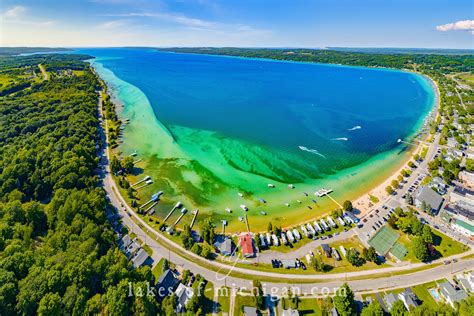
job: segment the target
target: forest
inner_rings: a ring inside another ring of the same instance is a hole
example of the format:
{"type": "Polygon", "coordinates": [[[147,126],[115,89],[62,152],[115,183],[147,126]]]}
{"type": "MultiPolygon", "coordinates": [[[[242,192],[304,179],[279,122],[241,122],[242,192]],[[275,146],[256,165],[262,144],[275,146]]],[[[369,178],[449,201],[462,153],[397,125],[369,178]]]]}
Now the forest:
{"type": "Polygon", "coordinates": [[[98,165],[97,151],[98,139],[98,91],[101,87],[98,79],[84,60],[91,56],[51,54],[0,58],[0,78],[5,85],[0,87],[1,94],[0,101],[0,315],[71,315],[100,314],[109,315],[156,314],[160,312],[154,297],[128,296],[129,281],[138,286],[156,282],[149,267],[133,270],[130,263],[117,246],[115,234],[106,218],[107,199],[95,172],[98,165]],[[47,78],[42,77],[39,68],[40,63],[51,75],[47,78]],[[21,84],[16,90],[10,88],[21,84]]]}

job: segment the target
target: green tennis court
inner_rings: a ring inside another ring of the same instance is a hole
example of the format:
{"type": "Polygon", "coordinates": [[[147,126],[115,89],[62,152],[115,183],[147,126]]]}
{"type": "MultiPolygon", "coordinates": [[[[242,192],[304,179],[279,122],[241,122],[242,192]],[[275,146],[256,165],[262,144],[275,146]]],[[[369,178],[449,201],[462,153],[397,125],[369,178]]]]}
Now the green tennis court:
{"type": "Polygon", "coordinates": [[[387,254],[392,247],[396,242],[400,235],[394,230],[384,225],[368,242],[379,254],[383,255],[387,254]]]}
{"type": "Polygon", "coordinates": [[[398,242],[395,242],[395,243],[391,249],[390,248],[390,253],[394,256],[401,261],[404,259],[408,252],[406,248],[398,242]]]}

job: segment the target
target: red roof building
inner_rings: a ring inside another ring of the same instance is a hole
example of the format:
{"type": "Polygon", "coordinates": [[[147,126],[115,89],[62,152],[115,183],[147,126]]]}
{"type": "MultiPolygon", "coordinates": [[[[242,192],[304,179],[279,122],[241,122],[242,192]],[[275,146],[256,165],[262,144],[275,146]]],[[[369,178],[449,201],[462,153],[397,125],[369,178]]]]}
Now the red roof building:
{"type": "Polygon", "coordinates": [[[250,234],[248,233],[244,233],[246,234],[241,234],[239,238],[239,243],[241,247],[242,255],[246,258],[254,257],[253,242],[250,234]]]}

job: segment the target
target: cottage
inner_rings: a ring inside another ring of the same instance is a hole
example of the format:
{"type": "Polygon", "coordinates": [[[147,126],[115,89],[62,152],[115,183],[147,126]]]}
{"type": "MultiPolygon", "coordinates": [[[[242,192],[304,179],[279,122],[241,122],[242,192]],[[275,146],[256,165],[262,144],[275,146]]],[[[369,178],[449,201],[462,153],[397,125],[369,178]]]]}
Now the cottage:
{"type": "Polygon", "coordinates": [[[418,306],[418,299],[411,289],[409,288],[408,288],[404,291],[398,294],[398,298],[403,302],[408,311],[409,311],[418,306]]]}
{"type": "Polygon", "coordinates": [[[391,310],[393,305],[398,299],[393,293],[386,294],[384,298],[386,303],[387,308],[389,311],[391,310]]]}
{"type": "Polygon", "coordinates": [[[160,277],[158,280],[157,284],[158,294],[159,297],[163,298],[174,291],[179,283],[179,281],[173,272],[169,269],[167,269],[160,277]]]}
{"type": "Polygon", "coordinates": [[[442,196],[429,187],[425,186],[421,186],[417,191],[415,195],[415,203],[416,207],[421,208],[422,208],[423,204],[430,208],[433,213],[434,213],[438,212],[440,208],[443,201],[443,200],[442,196]]]}
{"type": "Polygon", "coordinates": [[[447,281],[445,282],[444,282],[439,285],[440,291],[441,296],[445,299],[447,303],[451,305],[454,309],[455,308],[455,304],[454,303],[462,300],[468,297],[467,293],[463,290],[456,290],[453,286],[452,284],[447,281]]]}
{"type": "Polygon", "coordinates": [[[223,235],[220,235],[216,237],[216,242],[215,240],[214,246],[219,253],[224,256],[231,256],[232,254],[233,248],[233,244],[232,239],[228,237],[223,235]]]}
{"type": "Polygon", "coordinates": [[[176,297],[177,301],[177,305],[176,310],[179,314],[183,312],[186,305],[191,299],[194,295],[194,289],[191,287],[186,286],[183,284],[181,282],[175,292],[176,297]]]}
{"type": "Polygon", "coordinates": [[[321,247],[327,258],[330,258],[331,256],[331,248],[327,245],[329,244],[321,244],[321,247]]]}
{"type": "Polygon", "coordinates": [[[132,263],[135,268],[139,268],[140,267],[146,263],[151,263],[149,259],[152,259],[148,256],[150,255],[142,248],[140,248],[132,259],[132,263]]]}
{"type": "Polygon", "coordinates": [[[251,236],[250,233],[245,233],[240,235],[239,240],[239,245],[240,245],[243,257],[248,258],[254,257],[255,255],[253,247],[253,241],[251,236]]]}

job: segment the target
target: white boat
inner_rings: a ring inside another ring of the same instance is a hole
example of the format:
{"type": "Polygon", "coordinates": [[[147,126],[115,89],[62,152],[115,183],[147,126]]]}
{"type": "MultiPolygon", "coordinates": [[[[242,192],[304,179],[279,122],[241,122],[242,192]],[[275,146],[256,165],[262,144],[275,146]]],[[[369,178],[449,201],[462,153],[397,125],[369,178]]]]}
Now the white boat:
{"type": "Polygon", "coordinates": [[[243,194],[239,192],[238,195],[239,197],[243,197],[243,194]]]}
{"type": "Polygon", "coordinates": [[[268,186],[269,188],[273,188],[276,186],[273,184],[269,183],[268,186]]]}
{"type": "Polygon", "coordinates": [[[285,203],[285,206],[289,207],[291,205],[288,203],[289,202],[285,203]]]}
{"type": "Polygon", "coordinates": [[[321,189],[315,192],[315,195],[319,196],[317,197],[322,197],[329,194],[333,192],[333,190],[331,189],[323,189],[325,188],[321,189]]]}
{"type": "Polygon", "coordinates": [[[290,184],[287,186],[291,189],[294,189],[296,187],[292,184],[290,184]]]}
{"type": "Polygon", "coordinates": [[[309,265],[311,264],[311,255],[307,254],[305,256],[308,266],[309,265]]]}
{"type": "Polygon", "coordinates": [[[340,244],[339,248],[344,257],[346,257],[346,252],[345,248],[341,245],[340,244]]]}
{"type": "Polygon", "coordinates": [[[284,245],[287,245],[288,243],[287,239],[284,233],[281,233],[280,238],[281,236],[282,242],[284,245]]]}
{"type": "Polygon", "coordinates": [[[244,220],[244,218],[242,217],[238,217],[238,220],[241,222],[245,221],[244,220]]]}
{"type": "Polygon", "coordinates": [[[229,208],[224,209],[229,213],[232,213],[232,210],[229,208]]]}
{"type": "Polygon", "coordinates": [[[240,208],[245,211],[248,211],[248,209],[246,205],[242,204],[241,206],[240,204],[240,208]]]}

